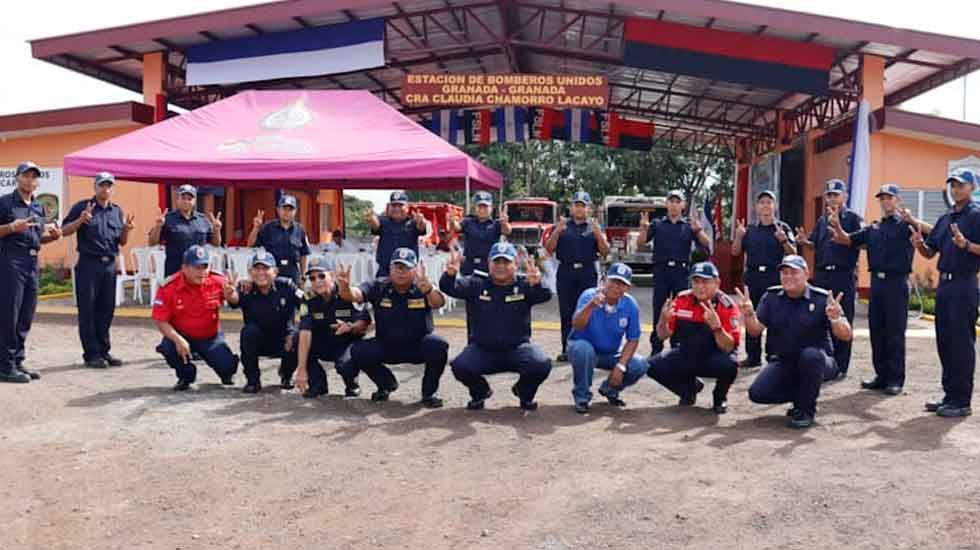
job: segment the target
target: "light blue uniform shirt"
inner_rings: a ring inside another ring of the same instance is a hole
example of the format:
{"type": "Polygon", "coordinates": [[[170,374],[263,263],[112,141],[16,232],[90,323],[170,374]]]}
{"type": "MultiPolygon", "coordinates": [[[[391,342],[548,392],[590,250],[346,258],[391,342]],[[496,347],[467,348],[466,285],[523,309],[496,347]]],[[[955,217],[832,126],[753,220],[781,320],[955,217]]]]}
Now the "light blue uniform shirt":
{"type": "MultiPolygon", "coordinates": [[[[584,330],[573,329],[569,336],[571,340],[580,339],[590,342],[598,354],[612,354],[619,351],[624,335],[627,341],[634,341],[639,340],[641,333],[638,304],[630,294],[625,294],[616,304],[614,311],[609,312],[607,307],[597,307],[593,309],[588,323],[584,330]]],[[[576,312],[592,300],[598,288],[590,288],[583,292],[577,301],[576,312]]]]}

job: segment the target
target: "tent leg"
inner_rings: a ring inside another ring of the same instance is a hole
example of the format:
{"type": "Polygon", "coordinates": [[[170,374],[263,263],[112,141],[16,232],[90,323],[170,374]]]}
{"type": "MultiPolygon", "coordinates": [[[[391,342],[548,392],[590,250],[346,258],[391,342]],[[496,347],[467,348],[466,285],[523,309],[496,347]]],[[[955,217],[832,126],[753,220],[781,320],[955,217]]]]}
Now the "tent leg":
{"type": "Polygon", "coordinates": [[[470,211],[470,199],[471,201],[470,193],[471,195],[470,188],[470,177],[468,174],[465,178],[465,195],[466,193],[465,202],[466,209],[464,215],[469,215],[470,211]]]}

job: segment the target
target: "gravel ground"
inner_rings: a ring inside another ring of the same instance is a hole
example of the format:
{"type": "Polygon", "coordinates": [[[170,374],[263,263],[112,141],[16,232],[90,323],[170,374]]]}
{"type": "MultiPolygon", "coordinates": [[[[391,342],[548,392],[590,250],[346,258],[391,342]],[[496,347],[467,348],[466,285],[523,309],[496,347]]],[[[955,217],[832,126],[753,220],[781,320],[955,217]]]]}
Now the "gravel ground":
{"type": "MultiPolygon", "coordinates": [[[[465,411],[466,392],[447,370],[441,389],[448,407],[431,411],[418,408],[420,369],[409,365],[395,368],[402,387],[388,404],[339,397],[340,378],[330,373],[332,396],[311,402],[277,388],[274,361],[262,362],[268,387],[256,398],[219,385],[212,371],[202,368],[194,392],[172,393],[173,374],[152,350],[160,337],[148,321],[118,321],[113,331],[114,352],[129,362],[121,368],[93,372],[82,368],[74,318],[40,316],[29,341],[29,364],[45,375],[39,383],[0,386],[5,421],[0,428],[0,523],[0,548],[88,549],[305,548],[529,548],[553,550],[579,548],[980,548],[980,421],[942,419],[921,412],[922,401],[936,394],[939,377],[934,340],[921,337],[908,340],[909,378],[905,395],[889,398],[857,389],[859,378],[871,374],[867,337],[857,339],[851,378],[823,387],[817,426],[805,433],[784,429],[784,408],[749,404],[745,392],[754,374],[742,375],[731,391],[729,415],[712,415],[707,391],[696,408],[679,409],[673,396],[648,378],[624,394],[630,407],[619,411],[597,402],[588,416],[575,415],[571,405],[571,370],[557,365],[539,394],[540,410],[523,414],[509,391],[513,374],[491,378],[496,394],[482,413],[465,411]]],[[[557,331],[539,331],[535,338],[554,356],[559,346],[557,331]]],[[[464,335],[461,329],[439,329],[459,352],[464,335]]],[[[238,325],[228,323],[229,341],[236,350],[238,325]]],[[[373,387],[361,377],[367,394],[373,387]]]]}

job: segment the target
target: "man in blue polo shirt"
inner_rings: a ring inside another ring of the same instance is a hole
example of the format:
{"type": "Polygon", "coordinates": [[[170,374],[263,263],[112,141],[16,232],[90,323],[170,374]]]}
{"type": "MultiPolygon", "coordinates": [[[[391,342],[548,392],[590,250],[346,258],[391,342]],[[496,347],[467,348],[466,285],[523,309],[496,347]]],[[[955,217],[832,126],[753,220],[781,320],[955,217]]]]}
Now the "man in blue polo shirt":
{"type": "Polygon", "coordinates": [[[610,371],[608,379],[602,383],[598,391],[612,406],[623,407],[627,404],[619,398],[620,391],[634,384],[647,373],[647,362],[635,355],[639,342],[641,331],[637,301],[627,292],[631,286],[632,269],[622,263],[613,263],[599,287],[585,290],[580,296],[572,322],[572,331],[569,336],[568,353],[573,370],[575,410],[580,414],[587,414],[592,395],[591,388],[594,370],[598,368],[610,371]],[[624,335],[627,342],[623,346],[624,335]]]}

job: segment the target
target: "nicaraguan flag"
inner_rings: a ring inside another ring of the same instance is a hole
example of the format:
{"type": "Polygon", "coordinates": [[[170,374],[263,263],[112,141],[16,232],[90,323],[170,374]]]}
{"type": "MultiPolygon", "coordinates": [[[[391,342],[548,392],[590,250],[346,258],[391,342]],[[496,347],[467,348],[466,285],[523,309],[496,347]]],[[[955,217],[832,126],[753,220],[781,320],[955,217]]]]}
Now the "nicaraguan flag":
{"type": "Polygon", "coordinates": [[[457,110],[437,110],[432,112],[429,128],[432,132],[438,135],[451,144],[456,145],[462,145],[467,143],[465,128],[464,129],[462,113],[457,110]]]}
{"type": "Polygon", "coordinates": [[[346,23],[198,44],[187,49],[186,85],[201,85],[246,82],[341,73],[384,66],[384,18],[375,18],[346,23]]]}
{"type": "Polygon", "coordinates": [[[864,215],[866,208],[870,178],[870,103],[866,100],[862,100],[859,105],[855,121],[854,128],[849,176],[848,208],[862,216],[864,215]]]}
{"type": "Polygon", "coordinates": [[[501,143],[525,142],[527,139],[527,109],[520,107],[504,107],[495,109],[492,114],[492,123],[493,131],[491,135],[491,141],[501,143]]]}
{"type": "Polygon", "coordinates": [[[590,110],[578,109],[568,109],[564,111],[565,123],[564,127],[565,133],[565,139],[572,142],[590,142],[592,139],[591,125],[592,121],[592,113],[590,110]]]}

